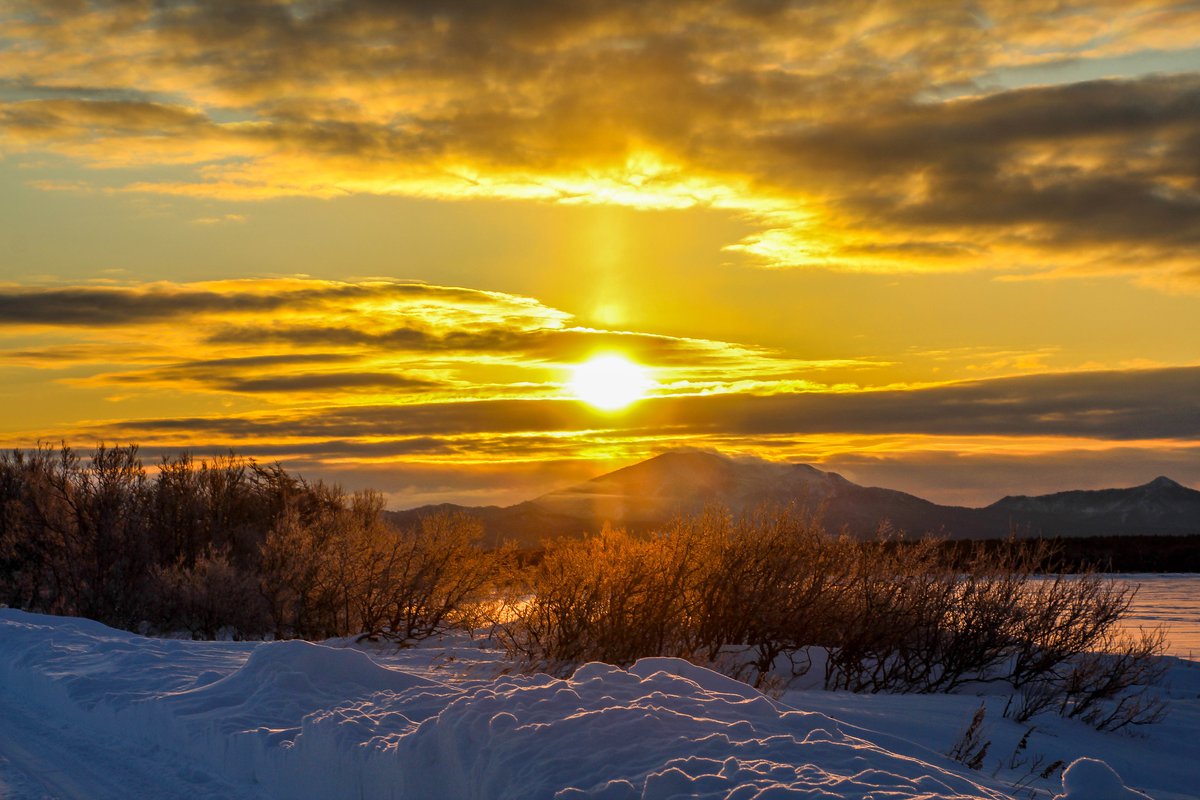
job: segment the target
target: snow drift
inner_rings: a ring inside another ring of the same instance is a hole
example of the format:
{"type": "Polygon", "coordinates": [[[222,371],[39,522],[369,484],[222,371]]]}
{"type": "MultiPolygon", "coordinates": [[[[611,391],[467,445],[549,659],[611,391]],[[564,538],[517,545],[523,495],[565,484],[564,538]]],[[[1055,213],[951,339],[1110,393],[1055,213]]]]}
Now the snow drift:
{"type": "MultiPolygon", "coordinates": [[[[2,609],[0,613],[0,674],[4,690],[92,731],[132,743],[152,744],[189,759],[250,795],[284,798],[397,798],[665,800],[684,797],[735,800],[782,798],[998,800],[1006,795],[981,782],[981,776],[931,752],[925,759],[895,751],[893,737],[847,725],[823,713],[799,711],[717,673],[672,658],[643,659],[627,670],[600,663],[585,664],[565,681],[545,675],[505,675],[488,680],[445,681],[382,666],[360,651],[299,642],[221,643],[145,639],[85,621],[55,618],[2,609]]],[[[1104,762],[1081,760],[1066,770],[1064,800],[1145,797],[1126,788],[1104,762]]]]}

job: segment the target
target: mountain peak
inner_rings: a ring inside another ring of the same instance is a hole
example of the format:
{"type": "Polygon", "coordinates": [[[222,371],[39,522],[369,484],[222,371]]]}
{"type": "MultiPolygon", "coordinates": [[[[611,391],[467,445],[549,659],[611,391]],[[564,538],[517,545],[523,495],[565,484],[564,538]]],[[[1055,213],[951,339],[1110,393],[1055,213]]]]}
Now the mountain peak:
{"type": "Polygon", "coordinates": [[[732,458],[724,454],[715,451],[691,448],[681,448],[666,451],[639,463],[633,466],[668,463],[679,463],[732,462],[732,458]]]}
{"type": "MultiPolygon", "coordinates": [[[[1080,536],[1157,534],[1162,535],[1200,534],[1200,493],[1162,475],[1137,487],[1069,491],[1037,496],[1011,496],[981,509],[941,506],[897,490],[859,485],[841,476],[808,464],[770,461],[750,456],[724,454],[711,450],[679,448],[511,507],[464,509],[482,519],[491,542],[510,537],[530,546],[545,538],[600,530],[605,521],[633,531],[652,530],[681,515],[691,515],[717,505],[737,514],[790,506],[817,513],[828,530],[871,537],[883,520],[916,536],[931,531],[957,538],[997,538],[1012,535],[1080,536]]],[[[397,524],[412,525],[432,508],[392,513],[397,524]]]]}
{"type": "Polygon", "coordinates": [[[1160,489],[1167,488],[1183,488],[1182,485],[1171,479],[1165,476],[1158,476],[1147,484],[1146,487],[1151,488],[1156,488],[1160,489]]]}

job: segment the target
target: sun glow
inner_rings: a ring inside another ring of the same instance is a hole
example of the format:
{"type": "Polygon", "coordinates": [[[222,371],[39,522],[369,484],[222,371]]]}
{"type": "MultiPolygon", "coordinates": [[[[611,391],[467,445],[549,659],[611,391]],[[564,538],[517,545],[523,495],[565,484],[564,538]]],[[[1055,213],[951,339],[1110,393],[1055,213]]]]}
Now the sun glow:
{"type": "Polygon", "coordinates": [[[608,411],[621,409],[642,398],[651,385],[647,370],[619,355],[604,355],[595,357],[576,366],[569,386],[576,398],[596,408],[608,411]]]}

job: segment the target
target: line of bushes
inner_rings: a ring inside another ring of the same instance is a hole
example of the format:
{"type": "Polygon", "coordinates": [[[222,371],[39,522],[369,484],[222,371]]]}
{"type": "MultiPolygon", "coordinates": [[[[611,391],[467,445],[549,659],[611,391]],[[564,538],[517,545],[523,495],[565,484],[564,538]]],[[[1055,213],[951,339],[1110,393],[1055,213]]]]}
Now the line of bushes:
{"type": "Polygon", "coordinates": [[[275,636],[316,639],[363,634],[409,640],[443,631],[485,592],[503,554],[478,548],[479,524],[462,516],[432,517],[412,530],[398,530],[382,521],[383,499],[375,492],[347,494],[337,487],[304,481],[280,468],[231,455],[201,462],[187,455],[162,460],[155,470],[146,470],[135,446],[97,447],[86,461],[67,446],[0,453],[0,603],[46,613],[80,615],[125,629],[164,633],[186,631],[198,638],[275,636]]]}
{"type": "Polygon", "coordinates": [[[1046,558],[1045,543],[998,553],[978,547],[964,569],[949,566],[936,540],[897,546],[888,536],[866,543],[827,534],[810,518],[794,512],[764,513],[739,518],[717,511],[679,521],[650,537],[636,538],[619,531],[556,543],[532,571],[497,635],[529,668],[561,673],[592,659],[626,666],[642,656],[675,656],[720,667],[758,686],[779,677],[781,669],[797,676],[819,669],[825,687],[860,692],[948,692],[992,683],[1015,692],[1010,715],[1023,720],[1048,709],[1106,730],[1155,721],[1164,709],[1148,689],[1161,675],[1162,631],[1128,634],[1118,625],[1133,599],[1133,589],[1094,573],[1066,576],[1037,576],[1034,567],[1046,558]]]}

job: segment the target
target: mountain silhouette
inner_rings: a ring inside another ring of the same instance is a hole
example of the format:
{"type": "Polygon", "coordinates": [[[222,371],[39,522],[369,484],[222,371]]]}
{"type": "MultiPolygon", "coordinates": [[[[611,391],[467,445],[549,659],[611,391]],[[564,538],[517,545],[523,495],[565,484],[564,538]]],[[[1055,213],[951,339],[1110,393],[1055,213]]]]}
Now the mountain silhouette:
{"type": "Polygon", "coordinates": [[[1146,484],[1126,489],[1079,490],[1030,497],[1024,496],[1006,497],[981,511],[1051,535],[1068,536],[1140,534],[1187,534],[1200,533],[1200,492],[1181,485],[1166,477],[1160,476],[1146,484]]]}
{"type": "Polygon", "coordinates": [[[548,538],[598,531],[606,523],[633,531],[646,531],[714,506],[737,514],[793,505],[818,517],[829,531],[844,531],[860,538],[872,536],[884,522],[911,535],[936,534],[953,538],[996,538],[1010,536],[1066,536],[1200,533],[1200,492],[1163,477],[1133,488],[1067,492],[1038,496],[1008,496],[982,509],[940,505],[901,491],[857,485],[836,473],[823,471],[806,464],[776,463],[703,451],[673,451],[513,506],[468,507],[444,504],[387,513],[392,521],[403,527],[417,524],[421,517],[441,511],[460,511],[480,519],[491,542],[510,539],[528,547],[548,538]]]}

